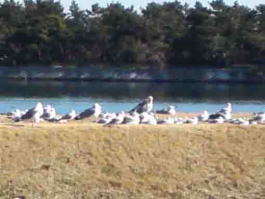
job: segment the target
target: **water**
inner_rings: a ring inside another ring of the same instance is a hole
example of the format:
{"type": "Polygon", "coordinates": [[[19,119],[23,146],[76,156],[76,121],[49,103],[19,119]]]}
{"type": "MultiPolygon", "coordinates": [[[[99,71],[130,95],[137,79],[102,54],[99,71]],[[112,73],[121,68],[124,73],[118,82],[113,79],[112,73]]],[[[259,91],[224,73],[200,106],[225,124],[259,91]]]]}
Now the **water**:
{"type": "Polygon", "coordinates": [[[154,96],[155,102],[155,109],[165,108],[169,105],[175,105],[178,111],[189,112],[199,112],[206,109],[213,112],[221,108],[228,101],[233,103],[234,112],[250,112],[265,111],[265,85],[252,84],[248,85],[244,84],[219,84],[187,83],[140,83],[118,82],[73,82],[67,81],[63,82],[57,81],[0,81],[0,112],[10,112],[16,108],[23,109],[30,108],[38,101],[56,106],[59,113],[65,113],[72,109],[80,111],[91,106],[96,102],[100,103],[103,107],[105,111],[115,111],[128,110],[138,103],[142,99],[150,95],[154,96]]]}

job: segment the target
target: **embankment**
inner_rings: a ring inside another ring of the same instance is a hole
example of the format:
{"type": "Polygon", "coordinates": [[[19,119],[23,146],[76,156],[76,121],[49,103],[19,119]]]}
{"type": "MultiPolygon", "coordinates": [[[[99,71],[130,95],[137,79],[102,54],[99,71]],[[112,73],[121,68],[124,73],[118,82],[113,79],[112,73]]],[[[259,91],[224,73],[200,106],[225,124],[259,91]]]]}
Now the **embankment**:
{"type": "Polygon", "coordinates": [[[209,199],[236,198],[265,198],[265,126],[258,126],[244,127],[224,124],[218,125],[201,124],[196,126],[189,125],[133,126],[125,125],[121,126],[105,127],[85,121],[77,122],[71,122],[67,124],[49,124],[43,123],[33,127],[28,123],[13,123],[5,121],[0,126],[0,155],[1,159],[0,176],[0,198],[12,198],[19,195],[28,198],[157,198],[205,198],[209,199]]]}
{"type": "Polygon", "coordinates": [[[151,68],[145,69],[133,69],[118,67],[46,67],[0,67],[0,79],[21,79],[28,80],[32,79],[51,80],[76,80],[89,81],[93,80],[106,81],[146,81],[169,82],[202,82],[213,83],[217,82],[236,83],[265,83],[265,71],[252,67],[217,68],[203,67],[180,67],[168,69],[151,68]]]}

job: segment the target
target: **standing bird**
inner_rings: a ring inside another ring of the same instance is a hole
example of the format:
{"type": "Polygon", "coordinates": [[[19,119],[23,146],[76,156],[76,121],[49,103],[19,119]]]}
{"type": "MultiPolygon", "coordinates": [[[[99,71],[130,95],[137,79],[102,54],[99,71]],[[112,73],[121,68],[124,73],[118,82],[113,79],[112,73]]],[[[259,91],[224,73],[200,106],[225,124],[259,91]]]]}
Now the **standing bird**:
{"type": "Polygon", "coordinates": [[[42,115],[43,115],[44,111],[43,105],[40,103],[38,103],[35,108],[34,110],[33,117],[33,123],[40,123],[42,115]]]}
{"type": "Polygon", "coordinates": [[[102,112],[102,108],[99,104],[95,103],[97,104],[94,104],[91,108],[87,109],[79,114],[76,118],[78,120],[85,119],[83,118],[88,118],[92,116],[98,117],[101,113],[102,112]]]}
{"type": "Polygon", "coordinates": [[[34,123],[40,123],[42,115],[43,115],[44,111],[44,109],[42,103],[38,102],[35,107],[31,109],[21,117],[23,119],[21,120],[26,119],[31,119],[32,121],[32,125],[33,127],[34,123]]]}
{"type": "Polygon", "coordinates": [[[229,112],[231,113],[232,111],[232,107],[231,103],[227,103],[226,105],[227,106],[223,108],[218,112],[222,113],[229,112]]]}
{"type": "Polygon", "coordinates": [[[198,120],[204,122],[208,120],[209,119],[209,115],[208,111],[205,110],[205,112],[204,110],[202,114],[198,116],[198,120]]]}
{"type": "Polygon", "coordinates": [[[21,120],[23,120],[32,119],[38,121],[36,120],[40,120],[40,117],[43,115],[44,111],[42,103],[38,102],[35,107],[34,107],[30,109],[23,115],[22,114],[21,120]]]}
{"type": "Polygon", "coordinates": [[[231,103],[227,103],[226,107],[222,108],[219,112],[209,115],[209,119],[212,120],[217,119],[221,117],[226,120],[228,120],[232,119],[232,107],[231,103]]]}
{"type": "Polygon", "coordinates": [[[44,112],[42,116],[42,118],[48,121],[51,120],[56,119],[56,111],[54,107],[50,105],[48,105],[44,107],[44,112]]]}
{"type": "Polygon", "coordinates": [[[176,111],[175,106],[169,106],[168,109],[168,114],[173,115],[177,114],[176,113],[176,111]]]}
{"type": "Polygon", "coordinates": [[[152,111],[153,107],[153,98],[154,97],[150,96],[147,98],[132,109],[128,112],[131,113],[135,111],[140,114],[146,112],[148,113],[152,111]]]}

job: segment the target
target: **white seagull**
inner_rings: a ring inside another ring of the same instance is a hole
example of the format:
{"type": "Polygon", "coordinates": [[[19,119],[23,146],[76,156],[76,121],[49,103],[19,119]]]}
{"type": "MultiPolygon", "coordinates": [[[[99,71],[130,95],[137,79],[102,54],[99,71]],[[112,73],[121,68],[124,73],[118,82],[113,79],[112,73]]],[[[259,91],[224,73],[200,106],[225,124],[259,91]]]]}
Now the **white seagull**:
{"type": "Polygon", "coordinates": [[[91,108],[87,109],[79,114],[76,118],[76,119],[80,120],[86,118],[88,118],[92,116],[99,117],[99,115],[100,115],[102,111],[102,107],[98,104],[96,104],[98,103],[94,104],[91,108]]]}
{"type": "Polygon", "coordinates": [[[265,121],[265,112],[260,112],[258,113],[254,113],[254,117],[249,121],[256,121],[258,123],[264,123],[265,121]]]}
{"type": "Polygon", "coordinates": [[[21,119],[24,120],[28,119],[32,119],[36,122],[38,123],[39,122],[42,115],[43,115],[44,111],[42,103],[38,102],[35,107],[30,109],[23,115],[22,115],[21,119]]]}
{"type": "Polygon", "coordinates": [[[157,124],[157,120],[154,114],[146,112],[144,112],[140,114],[140,123],[143,124],[148,124],[155,125],[157,124]]]}
{"type": "Polygon", "coordinates": [[[43,119],[48,120],[52,120],[56,118],[56,111],[54,107],[50,105],[48,105],[44,107],[44,112],[42,116],[43,119]]]}
{"type": "Polygon", "coordinates": [[[68,113],[63,116],[62,117],[60,120],[74,120],[76,118],[77,114],[75,110],[70,110],[72,111],[68,113]]]}
{"type": "Polygon", "coordinates": [[[176,111],[175,106],[170,105],[167,109],[164,109],[156,111],[156,113],[161,114],[166,114],[175,115],[176,113],[176,111]]]}
{"type": "Polygon", "coordinates": [[[139,124],[140,122],[140,116],[135,110],[134,112],[125,114],[123,124],[139,124]]]}
{"type": "Polygon", "coordinates": [[[204,122],[208,120],[209,119],[209,115],[208,111],[205,110],[205,112],[204,110],[202,114],[198,116],[198,120],[202,122],[204,122]]]}
{"type": "Polygon", "coordinates": [[[151,112],[153,108],[153,98],[154,97],[150,96],[149,97],[140,103],[131,110],[128,112],[130,113],[134,111],[135,111],[139,113],[147,112],[151,112]]]}

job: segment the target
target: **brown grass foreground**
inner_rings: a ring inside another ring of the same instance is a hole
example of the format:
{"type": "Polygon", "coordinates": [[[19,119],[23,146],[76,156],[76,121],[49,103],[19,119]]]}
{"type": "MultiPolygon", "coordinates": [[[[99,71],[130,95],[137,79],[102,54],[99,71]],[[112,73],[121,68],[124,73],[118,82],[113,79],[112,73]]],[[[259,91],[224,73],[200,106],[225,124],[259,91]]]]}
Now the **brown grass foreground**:
{"type": "Polygon", "coordinates": [[[245,127],[225,124],[219,125],[202,124],[194,126],[190,125],[166,125],[154,126],[140,125],[136,126],[132,125],[105,127],[87,121],[73,122],[66,124],[49,124],[43,123],[33,128],[30,123],[12,123],[7,120],[1,120],[0,130],[0,198],[12,198],[19,195],[34,199],[73,198],[182,198],[205,198],[209,199],[222,198],[265,198],[265,126],[249,126],[245,127]]]}

